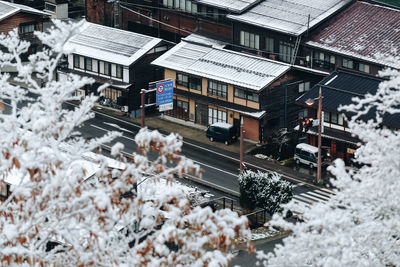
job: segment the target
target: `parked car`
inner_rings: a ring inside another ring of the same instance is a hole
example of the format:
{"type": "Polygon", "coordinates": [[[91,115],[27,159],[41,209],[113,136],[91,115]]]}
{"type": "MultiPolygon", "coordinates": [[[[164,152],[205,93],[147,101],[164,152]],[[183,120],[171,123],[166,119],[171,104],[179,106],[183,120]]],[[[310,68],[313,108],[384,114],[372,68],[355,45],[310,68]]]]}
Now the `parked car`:
{"type": "Polygon", "coordinates": [[[206,132],[206,135],[212,143],[215,139],[215,141],[219,141],[223,142],[227,145],[228,145],[237,139],[236,132],[233,126],[233,125],[226,123],[221,122],[217,122],[209,126],[206,132]]]}
{"type": "MultiPolygon", "coordinates": [[[[295,151],[294,158],[295,163],[298,164],[302,163],[307,165],[311,168],[317,167],[318,155],[318,148],[308,144],[304,143],[299,143],[301,144],[296,145],[295,151]]],[[[322,166],[326,166],[327,164],[327,160],[329,156],[326,152],[326,151],[321,149],[321,162],[322,166]]]]}

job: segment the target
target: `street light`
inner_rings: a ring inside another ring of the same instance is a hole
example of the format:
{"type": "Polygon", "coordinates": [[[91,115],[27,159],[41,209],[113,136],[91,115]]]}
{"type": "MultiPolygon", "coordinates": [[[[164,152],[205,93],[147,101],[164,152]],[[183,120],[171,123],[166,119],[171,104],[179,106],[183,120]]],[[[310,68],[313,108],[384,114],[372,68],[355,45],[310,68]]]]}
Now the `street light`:
{"type": "Polygon", "coordinates": [[[314,104],[314,100],[318,100],[318,117],[319,121],[318,126],[318,152],[317,171],[317,183],[319,183],[321,179],[321,126],[323,122],[322,115],[322,97],[321,86],[319,89],[319,94],[318,98],[313,99],[309,99],[305,102],[308,106],[312,106],[314,104]]]}

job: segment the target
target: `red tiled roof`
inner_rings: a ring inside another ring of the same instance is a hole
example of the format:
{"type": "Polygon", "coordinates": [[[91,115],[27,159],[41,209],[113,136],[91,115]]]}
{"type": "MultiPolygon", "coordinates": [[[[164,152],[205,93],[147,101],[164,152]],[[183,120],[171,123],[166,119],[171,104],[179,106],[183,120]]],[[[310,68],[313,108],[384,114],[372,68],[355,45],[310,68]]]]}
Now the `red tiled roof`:
{"type": "Polygon", "coordinates": [[[389,63],[384,63],[376,57],[380,54],[391,55],[400,55],[400,10],[380,6],[363,2],[356,2],[346,10],[335,18],[324,28],[323,28],[308,41],[306,43],[311,46],[366,60],[385,65],[392,65],[389,63]]]}

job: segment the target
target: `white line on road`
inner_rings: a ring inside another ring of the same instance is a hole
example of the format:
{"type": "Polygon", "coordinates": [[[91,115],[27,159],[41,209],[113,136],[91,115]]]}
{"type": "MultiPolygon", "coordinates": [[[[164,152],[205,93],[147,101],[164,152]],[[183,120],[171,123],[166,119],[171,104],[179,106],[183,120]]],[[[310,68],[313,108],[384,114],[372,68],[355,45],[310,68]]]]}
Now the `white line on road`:
{"type": "Polygon", "coordinates": [[[307,192],[307,194],[320,198],[325,200],[329,200],[330,198],[330,197],[316,193],[314,191],[311,191],[307,192]]]}
{"type": "Polygon", "coordinates": [[[301,196],[312,200],[318,202],[327,202],[323,199],[314,197],[308,194],[309,192],[300,194],[301,196]]]}
{"type": "Polygon", "coordinates": [[[293,199],[303,202],[310,204],[311,204],[315,203],[311,200],[307,198],[305,198],[299,195],[293,195],[293,199]]]}
{"type": "MultiPolygon", "coordinates": [[[[238,177],[238,174],[235,174],[218,168],[201,162],[191,159],[194,162],[200,165],[201,166],[203,166],[214,169],[227,174],[236,177],[238,177]]],[[[110,131],[106,129],[98,126],[96,125],[90,124],[90,126],[104,131],[108,132],[110,131]]],[[[129,140],[134,141],[135,141],[134,139],[127,137],[123,135],[120,137],[122,137],[129,140]]]]}

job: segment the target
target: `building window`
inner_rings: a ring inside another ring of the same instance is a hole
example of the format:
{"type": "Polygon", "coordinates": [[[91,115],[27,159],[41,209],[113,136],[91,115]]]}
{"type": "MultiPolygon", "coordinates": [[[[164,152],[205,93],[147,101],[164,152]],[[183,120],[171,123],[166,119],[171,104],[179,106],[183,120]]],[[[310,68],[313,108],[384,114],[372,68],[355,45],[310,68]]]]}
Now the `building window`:
{"type": "Polygon", "coordinates": [[[227,122],[227,113],[223,111],[211,108],[209,108],[208,111],[208,123],[211,124],[218,122],[227,122]]]}
{"type": "Polygon", "coordinates": [[[80,56],[75,54],[73,56],[73,64],[74,68],[80,68],[80,56]]]}
{"type": "Polygon", "coordinates": [[[307,118],[308,116],[308,109],[303,109],[299,111],[298,117],[301,118],[307,118]]]}
{"type": "Polygon", "coordinates": [[[353,60],[348,59],[344,58],[343,57],[342,66],[346,68],[353,69],[354,67],[354,65],[353,60]]]}
{"type": "Polygon", "coordinates": [[[219,96],[225,98],[226,98],[227,92],[227,88],[226,84],[224,84],[214,81],[209,80],[208,85],[208,93],[214,95],[219,96]]]}
{"type": "Polygon", "coordinates": [[[20,30],[21,34],[29,33],[33,33],[35,29],[35,23],[30,23],[28,24],[21,24],[20,26],[20,30]]]}
{"type": "Polygon", "coordinates": [[[56,11],[56,6],[52,4],[45,2],[45,10],[48,11],[55,13],[56,11]]]}
{"type": "Polygon", "coordinates": [[[368,65],[361,63],[359,65],[359,71],[366,72],[364,73],[368,73],[370,72],[369,65],[368,65]]]}
{"type": "Polygon", "coordinates": [[[162,2],[165,7],[178,9],[192,13],[197,13],[197,3],[194,3],[190,0],[163,0],[162,2]]]}
{"type": "Polygon", "coordinates": [[[274,39],[270,37],[266,37],[265,40],[265,50],[269,52],[274,52],[274,39]]]}
{"type": "Polygon", "coordinates": [[[111,64],[106,62],[104,62],[104,72],[103,74],[110,76],[111,74],[111,64]]]}
{"type": "Polygon", "coordinates": [[[189,79],[188,75],[183,75],[185,74],[178,73],[176,77],[176,84],[179,85],[186,87],[188,87],[188,83],[189,79]]]}
{"type": "Polygon", "coordinates": [[[281,41],[279,47],[279,55],[281,60],[285,62],[291,62],[293,55],[293,45],[289,43],[281,41]]]}
{"type": "Polygon", "coordinates": [[[178,108],[180,108],[183,109],[186,113],[188,110],[189,105],[188,102],[179,100],[178,99],[176,103],[177,107],[178,108]]]}
{"type": "Polygon", "coordinates": [[[235,88],[234,91],[234,96],[239,98],[246,99],[250,101],[258,102],[259,101],[259,97],[257,93],[250,92],[240,88],[235,88]]]}
{"type": "Polygon", "coordinates": [[[310,82],[305,82],[303,83],[299,83],[298,88],[299,93],[303,93],[304,92],[309,91],[310,87],[310,82]]]}
{"type": "Polygon", "coordinates": [[[335,112],[328,112],[324,111],[324,120],[325,122],[340,125],[344,125],[344,119],[343,115],[335,112]]]}
{"type": "Polygon", "coordinates": [[[190,76],[189,79],[189,88],[191,89],[200,90],[201,92],[202,88],[202,79],[197,77],[190,76]]]}
{"type": "Polygon", "coordinates": [[[330,70],[335,68],[335,56],[325,53],[317,51],[314,52],[313,63],[317,66],[326,69],[330,69],[330,70]]]}
{"type": "Polygon", "coordinates": [[[240,45],[251,48],[258,49],[259,49],[259,35],[243,31],[240,31],[240,45]]]}
{"type": "Polygon", "coordinates": [[[122,66],[120,65],[116,65],[116,78],[121,78],[122,80],[122,66]]]}
{"type": "Polygon", "coordinates": [[[85,58],[85,70],[92,71],[92,59],[90,58],[85,58]]]}

